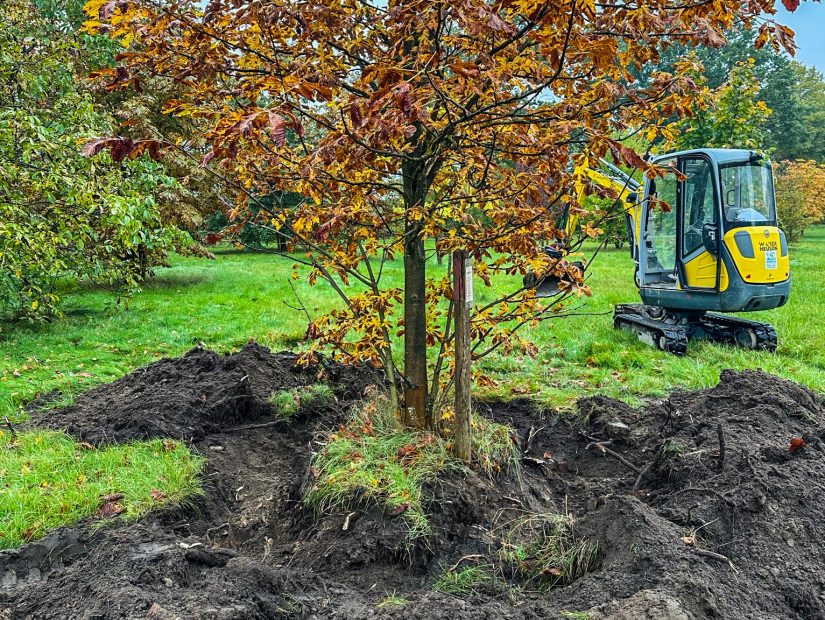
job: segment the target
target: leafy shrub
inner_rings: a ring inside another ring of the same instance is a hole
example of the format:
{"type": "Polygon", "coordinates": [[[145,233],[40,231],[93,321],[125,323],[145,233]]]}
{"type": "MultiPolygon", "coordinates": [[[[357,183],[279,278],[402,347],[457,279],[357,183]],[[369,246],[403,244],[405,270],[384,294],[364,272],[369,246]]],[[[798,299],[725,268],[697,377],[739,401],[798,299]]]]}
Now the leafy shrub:
{"type": "Polygon", "coordinates": [[[783,161],[775,165],[775,188],[779,223],[790,242],[799,240],[808,226],[822,221],[825,217],[825,166],[812,161],[783,161]]]}

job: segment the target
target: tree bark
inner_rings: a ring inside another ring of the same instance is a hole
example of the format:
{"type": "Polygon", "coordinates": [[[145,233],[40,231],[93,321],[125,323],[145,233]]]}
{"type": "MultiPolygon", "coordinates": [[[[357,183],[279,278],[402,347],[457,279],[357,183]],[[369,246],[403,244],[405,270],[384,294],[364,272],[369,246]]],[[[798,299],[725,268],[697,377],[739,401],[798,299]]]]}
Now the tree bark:
{"type": "Polygon", "coordinates": [[[408,222],[406,228],[406,237],[404,259],[405,285],[404,292],[404,369],[405,381],[403,420],[406,425],[422,429],[427,428],[427,404],[428,384],[426,349],[426,289],[425,285],[426,267],[424,243],[420,235],[420,228],[416,222],[408,222]]]}

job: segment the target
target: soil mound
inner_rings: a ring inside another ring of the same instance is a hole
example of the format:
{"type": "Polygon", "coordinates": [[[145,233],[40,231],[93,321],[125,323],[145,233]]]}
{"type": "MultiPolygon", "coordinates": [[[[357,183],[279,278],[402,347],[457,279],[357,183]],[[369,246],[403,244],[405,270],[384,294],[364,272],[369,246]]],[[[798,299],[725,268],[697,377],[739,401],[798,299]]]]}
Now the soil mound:
{"type": "Polygon", "coordinates": [[[65,430],[77,438],[91,443],[117,442],[154,437],[169,437],[187,440],[198,439],[240,423],[248,423],[272,411],[267,400],[274,392],[307,385],[320,380],[332,383],[339,397],[349,402],[363,396],[358,390],[377,379],[375,373],[364,367],[358,369],[322,361],[319,366],[304,367],[296,365],[297,355],[287,352],[274,354],[259,344],[251,342],[236,353],[223,355],[201,348],[194,348],[181,358],[161,359],[114,382],[93,389],[78,398],[76,405],[59,411],[52,411],[35,419],[35,425],[65,430]]]}
{"type": "Polygon", "coordinates": [[[316,517],[301,506],[311,457],[330,428],[339,424],[370,381],[369,373],[328,366],[311,370],[294,368],[294,357],[251,345],[233,356],[223,357],[198,349],[177,360],[164,360],[91,392],[47,422],[87,440],[108,441],[155,435],[192,439],[194,447],[208,456],[205,495],[188,506],[152,514],[138,523],[93,530],[86,526],[64,528],[18,550],[0,553],[0,618],[450,618],[495,618],[806,619],[825,618],[825,526],[820,515],[825,498],[825,409],[812,391],[760,372],[723,372],[718,386],[708,390],[679,393],[639,411],[605,398],[582,401],[576,424],[523,402],[489,406],[488,415],[512,425],[524,457],[522,476],[490,480],[482,476],[449,474],[426,491],[433,535],[407,544],[403,522],[371,509],[316,517]],[[600,563],[569,585],[539,593],[536,584],[503,572],[462,597],[434,591],[433,585],[447,567],[498,564],[507,525],[526,514],[571,513],[578,538],[598,544],[600,563]],[[301,416],[290,424],[248,429],[251,419],[262,425],[272,420],[267,401],[269,392],[317,381],[319,372],[335,386],[339,406],[301,416]],[[386,605],[390,593],[406,600],[404,605],[386,605]]]}

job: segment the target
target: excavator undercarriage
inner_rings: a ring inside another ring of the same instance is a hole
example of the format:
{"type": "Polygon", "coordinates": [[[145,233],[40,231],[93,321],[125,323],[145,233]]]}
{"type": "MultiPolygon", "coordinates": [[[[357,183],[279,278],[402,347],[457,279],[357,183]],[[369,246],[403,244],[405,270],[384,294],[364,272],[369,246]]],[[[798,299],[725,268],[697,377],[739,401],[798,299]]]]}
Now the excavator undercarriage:
{"type": "Polygon", "coordinates": [[[623,304],[615,306],[614,317],[614,327],[634,332],[641,342],[648,344],[664,351],[679,355],[685,355],[690,340],[706,340],[743,347],[743,348],[773,352],[777,346],[777,337],[774,328],[769,324],[718,313],[674,311],[660,307],[642,304],[623,304]]]}

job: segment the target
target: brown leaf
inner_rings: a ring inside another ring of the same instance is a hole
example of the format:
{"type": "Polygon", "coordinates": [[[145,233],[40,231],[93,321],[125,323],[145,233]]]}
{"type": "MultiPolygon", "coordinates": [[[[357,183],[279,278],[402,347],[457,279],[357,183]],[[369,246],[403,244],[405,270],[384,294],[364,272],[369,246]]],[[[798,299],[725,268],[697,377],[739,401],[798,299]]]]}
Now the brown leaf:
{"type": "Polygon", "coordinates": [[[411,116],[412,108],[411,86],[408,82],[402,81],[397,88],[395,96],[395,101],[398,106],[407,117],[411,116]]]}
{"type": "Polygon", "coordinates": [[[789,451],[793,453],[804,450],[807,446],[807,443],[805,439],[801,437],[793,437],[790,441],[789,451]]]}
{"type": "Polygon", "coordinates": [[[794,31],[789,27],[779,24],[774,24],[774,33],[777,41],[792,57],[795,56],[797,47],[794,38],[794,31]]]}
{"type": "Polygon", "coordinates": [[[101,504],[95,513],[97,517],[106,518],[117,516],[125,511],[125,508],[120,501],[124,497],[123,493],[114,493],[100,497],[101,504]]]}
{"type": "Polygon", "coordinates": [[[157,489],[152,489],[150,492],[151,498],[156,502],[161,502],[167,499],[167,494],[157,489]]]}
{"type": "Polygon", "coordinates": [[[285,129],[286,125],[285,120],[281,115],[273,112],[269,112],[268,117],[273,140],[277,147],[283,147],[286,141],[286,134],[285,129]]]}
{"type": "Polygon", "coordinates": [[[389,513],[387,514],[387,518],[390,519],[395,518],[401,515],[409,509],[410,505],[407,503],[402,503],[394,509],[389,513]]]}
{"type": "Polygon", "coordinates": [[[359,129],[363,124],[363,118],[360,106],[357,102],[353,102],[349,107],[349,111],[350,119],[354,129],[359,129]]]}

